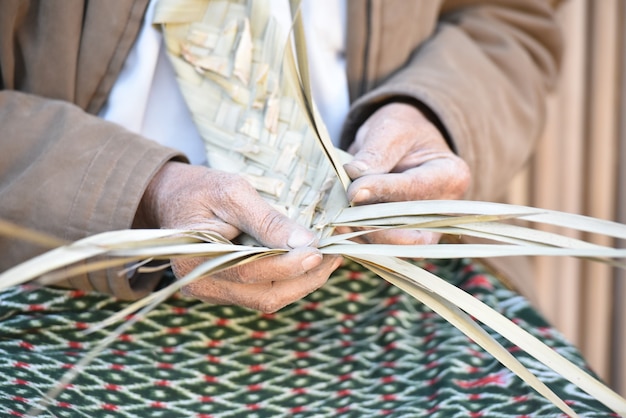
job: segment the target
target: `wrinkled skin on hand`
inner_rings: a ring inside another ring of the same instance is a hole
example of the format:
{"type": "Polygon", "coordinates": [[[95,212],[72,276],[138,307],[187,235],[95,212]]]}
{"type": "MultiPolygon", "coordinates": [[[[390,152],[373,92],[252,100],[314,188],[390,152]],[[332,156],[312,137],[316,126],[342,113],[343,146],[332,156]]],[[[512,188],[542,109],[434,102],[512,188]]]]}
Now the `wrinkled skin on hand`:
{"type": "MultiPolygon", "coordinates": [[[[241,176],[198,166],[169,161],[152,179],[139,205],[134,225],[138,228],[169,228],[210,230],[234,241],[243,231],[267,247],[290,249],[287,253],[250,262],[198,280],[183,289],[183,293],[211,303],[238,305],[266,312],[274,312],[320,288],[342,261],[338,256],[323,256],[318,249],[315,234],[274,210],[241,176]]],[[[428,199],[457,199],[462,197],[469,185],[470,176],[467,164],[453,153],[437,128],[415,107],[398,102],[379,108],[361,127],[350,150],[355,159],[344,167],[353,181],[348,190],[348,198],[354,205],[428,199]]],[[[401,244],[425,244],[438,242],[439,236],[433,233],[410,231],[385,231],[364,235],[366,242],[401,244]]],[[[172,260],[173,271],[179,279],[204,260],[197,258],[181,258],[172,260]]]]}
{"type": "MultiPolygon", "coordinates": [[[[461,199],[468,189],[470,182],[470,172],[467,164],[452,151],[440,131],[416,107],[402,103],[391,103],[380,108],[367,119],[357,132],[356,138],[348,151],[354,155],[354,160],[344,166],[353,182],[348,189],[349,200],[355,205],[389,202],[442,199],[461,199]]],[[[395,244],[433,244],[439,241],[441,235],[436,233],[405,230],[372,232],[361,237],[365,242],[395,244]]],[[[336,232],[347,232],[346,228],[336,232]]]]}
{"type": "MultiPolygon", "coordinates": [[[[273,312],[303,297],[322,286],[331,274],[342,263],[339,256],[323,256],[316,247],[316,238],[313,233],[276,211],[240,176],[202,167],[173,162],[169,162],[158,172],[149,185],[139,206],[134,226],[141,228],[169,228],[209,230],[217,233],[232,241],[244,231],[266,247],[289,249],[287,253],[258,260],[225,270],[209,277],[201,278],[183,288],[183,293],[211,303],[220,304],[234,304],[266,312],[273,312]]],[[[172,260],[172,269],[177,277],[182,277],[204,260],[198,258],[181,258],[172,260]]]]}

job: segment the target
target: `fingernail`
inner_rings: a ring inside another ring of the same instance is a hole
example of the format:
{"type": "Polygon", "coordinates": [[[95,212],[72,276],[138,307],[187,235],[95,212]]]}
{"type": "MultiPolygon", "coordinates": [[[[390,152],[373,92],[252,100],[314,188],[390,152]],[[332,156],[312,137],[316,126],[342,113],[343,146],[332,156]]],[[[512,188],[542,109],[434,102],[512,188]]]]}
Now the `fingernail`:
{"type": "Polygon", "coordinates": [[[306,247],[311,245],[315,240],[315,236],[306,231],[298,230],[293,232],[292,233],[287,241],[287,245],[291,248],[306,247]]]}
{"type": "Polygon", "coordinates": [[[358,203],[366,201],[370,201],[369,200],[371,196],[371,192],[367,189],[362,189],[357,192],[352,200],[352,203],[358,203]]]}
{"type": "Polygon", "coordinates": [[[347,173],[353,180],[358,178],[364,175],[364,174],[369,168],[366,163],[356,160],[345,164],[344,167],[347,173]]]}
{"type": "Polygon", "coordinates": [[[355,160],[348,163],[349,164],[353,167],[360,172],[364,172],[368,170],[369,168],[369,166],[364,162],[359,160],[355,160]]]}
{"type": "Polygon", "coordinates": [[[318,266],[320,263],[322,259],[322,255],[320,254],[312,254],[307,257],[303,260],[301,264],[304,271],[308,271],[318,266]]]}

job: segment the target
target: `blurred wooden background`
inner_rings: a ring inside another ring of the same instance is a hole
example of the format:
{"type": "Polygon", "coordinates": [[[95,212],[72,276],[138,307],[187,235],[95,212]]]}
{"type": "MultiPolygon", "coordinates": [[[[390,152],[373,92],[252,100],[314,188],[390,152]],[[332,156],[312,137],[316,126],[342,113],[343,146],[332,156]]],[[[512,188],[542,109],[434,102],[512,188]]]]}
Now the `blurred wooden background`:
{"type": "MultiPolygon", "coordinates": [[[[626,0],[566,0],[558,14],[563,25],[566,47],[560,83],[549,102],[549,120],[537,153],[527,170],[516,179],[509,196],[509,202],[582,214],[626,223],[626,27],[626,0]]],[[[534,259],[536,285],[539,293],[539,309],[567,338],[580,348],[593,369],[614,389],[626,397],[626,271],[619,271],[601,264],[565,258],[546,258],[534,259]]],[[[598,243],[612,243],[600,239],[598,243]]]]}

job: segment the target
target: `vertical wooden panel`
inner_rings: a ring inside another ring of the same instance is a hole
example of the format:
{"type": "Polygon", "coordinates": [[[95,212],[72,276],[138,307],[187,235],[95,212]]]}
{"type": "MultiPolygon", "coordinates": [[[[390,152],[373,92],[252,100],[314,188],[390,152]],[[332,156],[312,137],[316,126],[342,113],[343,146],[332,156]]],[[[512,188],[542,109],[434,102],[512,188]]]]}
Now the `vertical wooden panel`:
{"type": "MultiPolygon", "coordinates": [[[[617,147],[618,59],[618,0],[604,0],[599,2],[594,2],[590,12],[591,22],[589,59],[590,69],[589,110],[588,108],[589,126],[587,133],[587,172],[585,187],[585,214],[604,219],[615,219],[615,190],[617,159],[616,151],[617,147]]],[[[602,376],[610,375],[609,354],[613,280],[611,267],[599,263],[585,262],[582,271],[583,305],[581,323],[583,329],[581,346],[591,366],[602,376]]],[[[613,240],[605,237],[595,237],[592,241],[604,245],[614,245],[613,240]]]]}
{"type": "MultiPolygon", "coordinates": [[[[574,0],[566,3],[560,12],[566,46],[558,89],[549,101],[549,117],[544,136],[540,143],[532,165],[532,191],[530,205],[575,213],[582,213],[582,188],[583,178],[581,169],[582,163],[586,121],[585,117],[586,89],[586,49],[588,0],[574,0]]],[[[573,259],[538,257],[535,261],[540,310],[571,341],[575,343],[579,341],[580,328],[578,318],[580,310],[581,289],[579,272],[580,261],[573,259]]]]}
{"type": "MultiPolygon", "coordinates": [[[[556,209],[557,201],[556,183],[555,179],[557,172],[550,163],[557,157],[556,141],[541,139],[534,158],[531,177],[531,199],[526,205],[552,209],[556,209]]],[[[563,329],[562,324],[559,320],[558,311],[558,305],[554,300],[554,295],[559,285],[556,279],[556,268],[555,259],[548,257],[538,257],[533,260],[535,272],[535,279],[539,308],[549,321],[555,324],[559,324],[559,329],[563,329]]],[[[558,134],[558,125],[555,117],[549,119],[545,131],[544,136],[548,138],[556,138],[558,134]]],[[[552,97],[548,103],[549,114],[556,115],[558,97],[552,97]]],[[[566,333],[570,339],[576,338],[573,333],[566,333]]]]}
{"type": "MultiPolygon", "coordinates": [[[[559,128],[557,144],[559,149],[559,155],[551,163],[558,167],[557,186],[558,203],[556,209],[572,213],[582,213],[583,192],[580,186],[583,182],[583,173],[580,169],[583,163],[583,153],[585,138],[586,121],[585,117],[587,94],[586,80],[588,76],[586,63],[588,26],[587,18],[589,0],[571,2],[569,14],[564,16],[564,35],[567,49],[563,65],[563,83],[560,90],[559,117],[557,121],[559,128]]],[[[557,297],[557,320],[563,333],[573,342],[578,342],[580,334],[580,327],[576,316],[580,312],[581,286],[581,278],[578,274],[581,262],[577,259],[567,258],[559,258],[554,260],[556,271],[553,279],[558,283],[553,295],[557,297]]],[[[572,232],[568,234],[579,239],[580,234],[572,232]]]]}
{"type": "MultiPolygon", "coordinates": [[[[618,13],[620,19],[618,25],[618,37],[619,41],[617,49],[620,55],[619,84],[616,90],[620,92],[619,109],[620,109],[619,118],[620,122],[618,134],[618,153],[619,163],[617,168],[616,201],[616,219],[622,223],[626,223],[626,51],[623,50],[626,46],[626,5],[621,1],[618,13]]],[[[626,270],[615,270],[615,283],[613,295],[613,319],[611,353],[611,366],[610,383],[621,395],[626,396],[626,270]]],[[[626,249],[626,242],[622,241],[618,244],[626,249]]]]}

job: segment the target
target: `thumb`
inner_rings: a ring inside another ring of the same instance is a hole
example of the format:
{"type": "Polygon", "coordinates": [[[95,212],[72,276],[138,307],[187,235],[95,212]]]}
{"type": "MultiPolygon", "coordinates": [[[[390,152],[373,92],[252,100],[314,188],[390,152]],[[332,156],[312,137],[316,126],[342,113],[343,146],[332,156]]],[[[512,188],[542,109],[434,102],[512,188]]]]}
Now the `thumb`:
{"type": "Polygon", "coordinates": [[[317,237],[313,232],[290,219],[286,216],[277,211],[268,204],[267,212],[262,211],[254,213],[252,223],[248,223],[249,226],[244,227],[244,231],[253,237],[263,245],[273,248],[285,248],[292,249],[302,247],[314,246],[317,241],[317,237]]]}
{"type": "Polygon", "coordinates": [[[290,249],[315,245],[317,236],[313,232],[284,215],[267,202],[254,190],[250,188],[245,192],[241,188],[237,199],[229,199],[219,210],[221,217],[230,224],[235,226],[241,231],[249,235],[262,245],[272,248],[281,248],[290,249]]]}
{"type": "Polygon", "coordinates": [[[396,127],[385,127],[369,126],[363,128],[363,138],[359,138],[359,147],[354,147],[352,151],[355,151],[353,159],[344,165],[345,170],[353,180],[366,175],[389,173],[405,155],[412,143],[402,140],[406,134],[403,132],[396,132],[396,127]]]}
{"type": "Polygon", "coordinates": [[[368,142],[355,154],[353,159],[344,165],[344,168],[352,180],[368,175],[383,174],[391,172],[404,155],[404,147],[399,147],[395,148],[388,145],[389,141],[385,138],[375,138],[368,142]]]}

